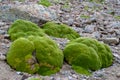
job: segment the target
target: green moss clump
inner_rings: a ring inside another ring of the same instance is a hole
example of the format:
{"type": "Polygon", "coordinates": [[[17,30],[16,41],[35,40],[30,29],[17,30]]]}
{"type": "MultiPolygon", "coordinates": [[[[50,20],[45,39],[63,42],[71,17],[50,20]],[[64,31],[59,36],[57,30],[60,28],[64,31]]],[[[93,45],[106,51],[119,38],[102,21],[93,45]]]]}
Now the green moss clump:
{"type": "Polygon", "coordinates": [[[71,39],[75,39],[81,36],[76,32],[73,30],[68,26],[64,24],[58,24],[54,22],[47,22],[47,23],[43,25],[43,29],[45,32],[47,34],[51,36],[62,38],[67,38],[71,40],[71,39]]]}
{"type": "Polygon", "coordinates": [[[39,74],[44,75],[49,75],[59,71],[62,66],[63,62],[63,57],[64,57],[62,52],[58,47],[58,46],[55,42],[50,39],[46,37],[29,37],[30,40],[33,41],[34,45],[35,45],[36,53],[36,57],[39,63],[39,67],[40,67],[38,71],[39,74]]]}
{"type": "Polygon", "coordinates": [[[11,26],[8,31],[8,35],[9,34],[12,41],[13,41],[21,37],[27,37],[31,35],[38,36],[45,36],[45,34],[36,24],[29,21],[18,19],[20,20],[16,20],[11,26]]]}
{"type": "Polygon", "coordinates": [[[36,72],[39,68],[38,62],[37,64],[36,62],[33,55],[32,54],[33,50],[34,52],[34,44],[30,41],[28,39],[22,38],[18,38],[20,39],[15,40],[12,44],[7,54],[7,61],[10,66],[18,71],[20,71],[27,72],[32,74],[36,72]]]}
{"type": "Polygon", "coordinates": [[[50,0],[40,0],[39,3],[40,4],[44,6],[48,7],[52,5],[49,1],[50,0]]]}
{"type": "Polygon", "coordinates": [[[67,62],[72,65],[72,67],[76,72],[88,75],[89,73],[90,75],[90,70],[95,71],[93,70],[97,70],[101,68],[107,67],[111,65],[113,60],[113,56],[111,51],[109,47],[105,44],[101,43],[94,39],[88,38],[78,38],[74,40],[69,43],[68,44],[65,48],[63,52],[64,52],[64,55],[67,62]]]}
{"type": "Polygon", "coordinates": [[[54,41],[47,37],[31,36],[30,36],[26,38],[20,38],[15,40],[12,44],[8,52],[7,57],[7,61],[9,65],[10,63],[11,67],[12,67],[18,71],[22,71],[30,73],[38,73],[42,75],[49,75],[55,73],[59,71],[63,63],[63,57],[64,57],[62,52],[58,47],[56,43],[54,41]]]}

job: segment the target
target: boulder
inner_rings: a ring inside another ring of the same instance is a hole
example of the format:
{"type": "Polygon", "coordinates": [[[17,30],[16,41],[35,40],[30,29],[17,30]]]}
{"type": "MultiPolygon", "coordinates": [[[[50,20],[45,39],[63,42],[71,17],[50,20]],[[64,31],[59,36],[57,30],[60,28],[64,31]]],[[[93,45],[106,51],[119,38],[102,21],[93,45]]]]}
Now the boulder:
{"type": "Polygon", "coordinates": [[[3,5],[1,5],[0,8],[0,19],[4,20],[5,21],[12,21],[12,22],[18,19],[22,19],[31,21],[37,23],[40,21],[43,21],[56,20],[58,16],[57,16],[56,12],[52,9],[50,9],[41,5],[35,4],[28,4],[30,5],[26,4],[17,4],[19,5],[15,4],[16,5],[8,4],[9,5],[5,4],[3,5]]]}

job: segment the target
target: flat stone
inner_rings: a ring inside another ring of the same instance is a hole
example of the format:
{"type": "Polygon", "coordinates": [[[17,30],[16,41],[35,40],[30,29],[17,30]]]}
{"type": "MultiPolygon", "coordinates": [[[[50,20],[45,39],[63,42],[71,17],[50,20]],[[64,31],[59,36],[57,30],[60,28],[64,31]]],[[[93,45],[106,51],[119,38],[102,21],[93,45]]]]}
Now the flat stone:
{"type": "Polygon", "coordinates": [[[112,22],[110,25],[111,27],[116,29],[120,28],[120,22],[112,22]]]}
{"type": "Polygon", "coordinates": [[[120,78],[120,72],[116,74],[116,77],[120,78]]]}
{"type": "Polygon", "coordinates": [[[5,55],[3,55],[0,51],[0,60],[3,61],[6,59],[5,55]]]}
{"type": "Polygon", "coordinates": [[[119,39],[117,38],[103,38],[98,40],[101,40],[105,43],[112,45],[115,45],[119,43],[119,39]]]}
{"type": "Polygon", "coordinates": [[[4,30],[0,30],[0,34],[5,34],[6,32],[4,30]]]}
{"type": "Polygon", "coordinates": [[[74,21],[74,19],[70,18],[68,20],[68,24],[67,22],[68,25],[72,25],[74,21]]]}
{"type": "Polygon", "coordinates": [[[95,27],[97,26],[94,25],[87,25],[84,30],[84,32],[89,33],[91,33],[95,31],[95,27]]]}
{"type": "Polygon", "coordinates": [[[101,37],[101,33],[97,31],[96,31],[92,33],[92,37],[96,38],[100,38],[101,37]]]}

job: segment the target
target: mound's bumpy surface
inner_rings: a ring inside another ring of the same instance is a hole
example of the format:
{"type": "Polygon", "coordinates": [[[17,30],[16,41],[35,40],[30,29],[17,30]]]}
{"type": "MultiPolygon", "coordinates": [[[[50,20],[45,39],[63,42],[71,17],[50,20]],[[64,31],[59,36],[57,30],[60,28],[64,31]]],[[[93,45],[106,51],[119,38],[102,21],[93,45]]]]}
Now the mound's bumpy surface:
{"type": "Polygon", "coordinates": [[[97,70],[101,68],[110,66],[111,65],[113,60],[113,56],[111,51],[109,47],[105,44],[101,43],[94,39],[88,38],[79,38],[77,39],[72,41],[65,47],[64,51],[64,55],[67,62],[72,65],[73,69],[77,72],[84,74],[90,74],[89,71],[90,70],[97,70]]]}
{"type": "Polygon", "coordinates": [[[42,30],[35,24],[29,21],[23,20],[19,19],[21,20],[16,20],[11,26],[8,31],[8,35],[9,34],[12,41],[13,41],[21,37],[27,37],[31,35],[38,36],[45,36],[45,33],[42,31],[44,30],[42,30]]]}
{"type": "Polygon", "coordinates": [[[43,29],[45,32],[47,34],[51,36],[62,38],[67,38],[71,40],[71,39],[75,39],[79,37],[80,37],[80,35],[68,26],[64,24],[57,23],[51,22],[47,22],[47,23],[43,25],[43,29]]]}
{"type": "Polygon", "coordinates": [[[15,40],[12,44],[8,52],[7,57],[7,61],[10,66],[19,71],[27,72],[30,73],[34,73],[36,72],[42,75],[49,75],[55,73],[59,71],[63,63],[63,55],[62,51],[58,48],[57,44],[52,40],[46,37],[32,36],[27,37],[29,38],[20,38],[15,40]]]}

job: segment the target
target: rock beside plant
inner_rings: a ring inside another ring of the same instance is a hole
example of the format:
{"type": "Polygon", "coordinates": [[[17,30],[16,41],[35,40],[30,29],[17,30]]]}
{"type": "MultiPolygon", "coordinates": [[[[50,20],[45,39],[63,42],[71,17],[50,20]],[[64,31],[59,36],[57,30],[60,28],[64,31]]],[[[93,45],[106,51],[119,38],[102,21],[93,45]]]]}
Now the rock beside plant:
{"type": "Polygon", "coordinates": [[[111,65],[113,60],[113,56],[111,51],[109,47],[105,44],[101,43],[94,39],[88,38],[79,38],[77,39],[76,39],[72,41],[65,47],[64,52],[65,59],[71,66],[72,64],[72,67],[76,72],[88,75],[90,74],[90,71],[98,70],[98,69],[107,67],[111,65]]]}
{"type": "Polygon", "coordinates": [[[43,29],[47,35],[48,34],[50,36],[52,36],[60,38],[66,38],[71,40],[74,39],[78,38],[81,36],[79,34],[68,26],[64,24],[60,23],[51,22],[47,22],[47,23],[43,25],[43,29]]]}
{"type": "Polygon", "coordinates": [[[34,74],[32,73],[37,73],[41,75],[49,75],[55,73],[59,71],[63,63],[63,56],[62,52],[58,47],[56,43],[49,38],[47,37],[31,36],[27,37],[29,38],[19,38],[14,41],[11,46],[7,54],[7,61],[10,66],[18,71],[26,72],[29,73],[34,74]]]}

